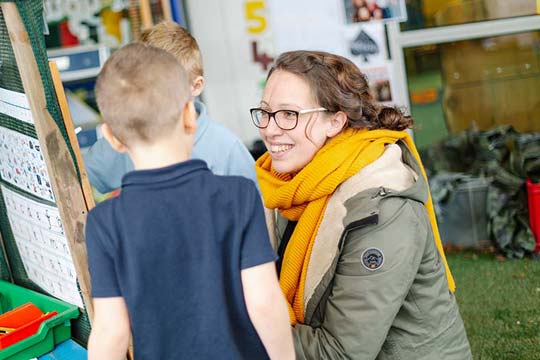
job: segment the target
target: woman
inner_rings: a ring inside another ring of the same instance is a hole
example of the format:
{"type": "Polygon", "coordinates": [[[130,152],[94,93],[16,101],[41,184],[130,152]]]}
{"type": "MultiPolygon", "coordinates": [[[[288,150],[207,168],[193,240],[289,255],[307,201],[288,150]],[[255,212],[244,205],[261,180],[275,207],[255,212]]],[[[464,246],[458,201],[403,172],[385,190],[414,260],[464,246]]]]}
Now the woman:
{"type": "Polygon", "coordinates": [[[281,287],[288,302],[298,359],[470,359],[471,355],[465,331],[453,293],[454,284],[443,253],[424,172],[414,144],[405,130],[413,122],[397,109],[377,106],[371,97],[365,77],[353,63],[342,57],[322,52],[295,51],[282,54],[270,70],[260,107],[251,110],[252,118],[268,150],[255,164],[266,208],[280,210],[276,221],[277,249],[281,260],[278,264],[281,287]]]}

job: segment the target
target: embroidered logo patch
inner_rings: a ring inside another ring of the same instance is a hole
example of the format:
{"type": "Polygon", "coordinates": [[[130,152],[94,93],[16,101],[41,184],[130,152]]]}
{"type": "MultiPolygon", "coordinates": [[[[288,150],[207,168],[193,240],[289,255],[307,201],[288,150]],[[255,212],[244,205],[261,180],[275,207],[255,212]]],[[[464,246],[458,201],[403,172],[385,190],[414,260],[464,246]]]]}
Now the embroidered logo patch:
{"type": "Polygon", "coordinates": [[[371,248],[367,248],[362,254],[362,263],[365,268],[371,271],[377,270],[377,269],[381,268],[384,263],[384,256],[381,250],[373,247],[371,248]]]}

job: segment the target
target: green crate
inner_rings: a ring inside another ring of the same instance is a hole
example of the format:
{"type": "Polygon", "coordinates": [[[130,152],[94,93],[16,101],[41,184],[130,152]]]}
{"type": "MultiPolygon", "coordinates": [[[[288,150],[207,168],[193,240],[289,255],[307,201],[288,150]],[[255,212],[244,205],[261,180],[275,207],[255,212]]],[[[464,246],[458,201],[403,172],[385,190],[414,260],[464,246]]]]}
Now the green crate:
{"type": "Polygon", "coordinates": [[[79,317],[79,311],[78,307],[36,292],[4,281],[0,281],[0,313],[4,313],[13,309],[26,303],[31,302],[43,312],[57,311],[58,315],[42,323],[37,333],[30,337],[8,347],[0,351],[0,360],[27,360],[47,353],[53,350],[55,345],[71,338],[71,327],[70,320],[79,317]]]}

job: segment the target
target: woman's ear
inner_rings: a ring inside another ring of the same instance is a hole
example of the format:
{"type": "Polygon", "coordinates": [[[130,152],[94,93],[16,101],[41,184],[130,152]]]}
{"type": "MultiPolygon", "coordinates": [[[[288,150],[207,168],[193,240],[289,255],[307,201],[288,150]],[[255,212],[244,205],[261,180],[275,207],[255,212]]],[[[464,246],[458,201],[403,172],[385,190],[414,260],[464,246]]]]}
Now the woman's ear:
{"type": "Polygon", "coordinates": [[[343,129],[347,123],[348,119],[347,115],[343,112],[341,111],[336,112],[338,113],[333,114],[331,119],[330,120],[330,125],[327,130],[326,134],[328,138],[331,138],[339,134],[343,129]]]}
{"type": "Polygon", "coordinates": [[[101,128],[101,130],[105,138],[109,143],[114,150],[118,152],[123,153],[127,152],[128,148],[114,135],[110,127],[107,123],[104,123],[101,128]]]}
{"type": "Polygon", "coordinates": [[[204,88],[205,82],[204,78],[201,76],[197,76],[194,80],[191,85],[191,93],[192,97],[196,97],[200,95],[204,88]]]}

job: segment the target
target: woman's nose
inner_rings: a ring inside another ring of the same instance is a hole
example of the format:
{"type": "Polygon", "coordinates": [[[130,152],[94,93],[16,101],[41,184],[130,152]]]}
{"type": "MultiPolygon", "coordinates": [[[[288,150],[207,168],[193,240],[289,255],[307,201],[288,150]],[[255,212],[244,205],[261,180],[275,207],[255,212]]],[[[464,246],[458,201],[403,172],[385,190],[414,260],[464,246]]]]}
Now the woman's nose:
{"type": "Polygon", "coordinates": [[[273,136],[278,135],[283,133],[283,130],[278,126],[276,121],[275,116],[271,116],[267,127],[263,129],[261,129],[261,133],[263,130],[265,135],[270,137],[273,136]]]}

